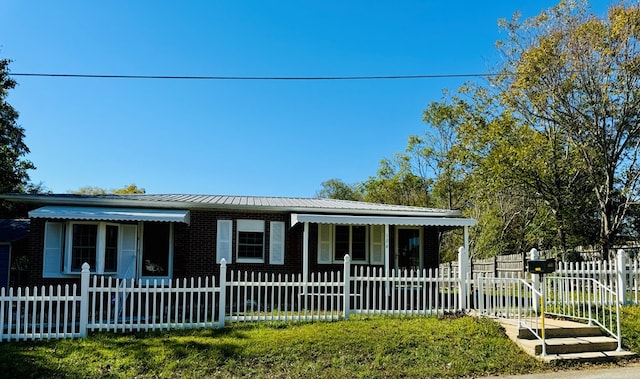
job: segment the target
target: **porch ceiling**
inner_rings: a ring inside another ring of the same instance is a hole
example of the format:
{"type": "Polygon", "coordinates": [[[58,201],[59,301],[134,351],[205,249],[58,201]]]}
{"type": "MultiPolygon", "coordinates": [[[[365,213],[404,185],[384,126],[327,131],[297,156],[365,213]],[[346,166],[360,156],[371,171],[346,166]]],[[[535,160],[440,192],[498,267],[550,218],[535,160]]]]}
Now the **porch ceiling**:
{"type": "Polygon", "coordinates": [[[291,226],[300,223],[308,222],[312,223],[335,224],[368,225],[392,225],[417,226],[461,227],[475,225],[475,220],[468,218],[427,217],[396,217],[388,216],[346,215],[308,214],[303,214],[293,213],[291,216],[291,226]]]}
{"type": "Polygon", "coordinates": [[[189,211],[185,210],[181,210],[125,208],[80,207],[68,206],[45,206],[29,212],[29,217],[34,218],[62,219],[83,220],[112,221],[145,221],[189,223],[189,211]]]}

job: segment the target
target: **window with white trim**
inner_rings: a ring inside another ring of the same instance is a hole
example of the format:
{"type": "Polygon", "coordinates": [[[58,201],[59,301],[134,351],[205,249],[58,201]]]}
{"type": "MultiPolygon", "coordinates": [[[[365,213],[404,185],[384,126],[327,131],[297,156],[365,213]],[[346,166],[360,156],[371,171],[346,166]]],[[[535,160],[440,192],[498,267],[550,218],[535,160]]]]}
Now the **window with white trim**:
{"type": "Polygon", "coordinates": [[[334,260],[338,261],[343,260],[345,255],[349,254],[352,261],[367,261],[367,226],[349,225],[336,225],[334,234],[335,238],[334,243],[334,260]]]}
{"type": "Polygon", "coordinates": [[[318,264],[325,264],[337,263],[343,261],[346,254],[350,255],[352,261],[362,263],[366,263],[373,258],[369,255],[376,254],[374,263],[378,264],[380,252],[378,247],[384,242],[377,240],[385,236],[381,233],[371,233],[372,227],[379,228],[382,226],[350,225],[342,225],[318,224],[318,264]],[[372,252],[370,247],[376,247],[376,251],[372,252]]]}
{"type": "Polygon", "coordinates": [[[236,248],[237,262],[256,263],[264,263],[265,245],[265,220],[237,220],[236,248]]]}
{"type": "Polygon", "coordinates": [[[64,257],[65,265],[64,264],[65,272],[80,272],[82,266],[86,261],[90,266],[92,272],[105,273],[113,273],[117,272],[118,262],[119,224],[111,224],[103,222],[70,222],[67,229],[66,246],[64,257]]]}
{"type": "Polygon", "coordinates": [[[89,263],[92,272],[100,274],[113,274],[123,278],[132,278],[135,274],[137,247],[138,224],[129,223],[125,224],[91,221],[47,221],[45,225],[43,259],[43,278],[65,278],[81,272],[82,266],[85,262],[89,263]]]}

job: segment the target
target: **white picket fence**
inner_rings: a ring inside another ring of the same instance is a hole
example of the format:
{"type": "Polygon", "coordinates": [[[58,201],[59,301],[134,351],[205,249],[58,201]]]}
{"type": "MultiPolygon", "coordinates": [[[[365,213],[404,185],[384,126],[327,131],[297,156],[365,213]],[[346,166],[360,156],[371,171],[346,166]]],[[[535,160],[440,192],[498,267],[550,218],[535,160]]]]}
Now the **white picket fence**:
{"type": "Polygon", "coordinates": [[[453,312],[460,309],[459,290],[459,278],[441,275],[437,270],[408,271],[392,270],[386,274],[382,268],[372,268],[368,266],[357,266],[352,268],[348,257],[346,257],[343,271],[316,273],[312,273],[308,281],[304,281],[301,275],[268,274],[248,272],[231,272],[228,281],[226,281],[229,310],[225,319],[231,322],[336,320],[348,317],[352,314],[363,315],[423,315],[453,312]]]}
{"type": "MultiPolygon", "coordinates": [[[[232,271],[228,273],[226,263],[221,264],[219,277],[148,281],[122,280],[90,274],[88,265],[83,269],[80,285],[0,290],[0,340],[25,340],[84,337],[88,331],[127,332],[131,331],[223,327],[228,322],[273,322],[330,320],[347,319],[351,315],[429,315],[483,308],[490,312],[502,312],[520,305],[506,306],[498,302],[523,296],[507,296],[487,282],[479,282],[484,276],[472,279],[468,273],[463,279],[459,273],[469,269],[408,271],[390,270],[365,266],[352,266],[347,255],[342,271],[314,273],[306,280],[299,274],[290,275],[232,271]]],[[[626,262],[622,253],[615,262],[568,264],[559,263],[555,276],[567,278],[583,278],[600,282],[615,292],[619,302],[638,304],[638,278],[640,274],[639,261],[626,262]]],[[[525,283],[521,285],[522,290],[527,292],[525,283]]],[[[514,281],[526,280],[518,276],[514,281]]]]}
{"type": "Polygon", "coordinates": [[[166,330],[180,328],[204,328],[221,326],[216,310],[219,299],[220,287],[215,285],[215,277],[167,280],[154,280],[148,283],[142,281],[128,280],[122,281],[102,276],[93,276],[91,284],[88,288],[89,300],[88,321],[86,327],[92,331],[100,331],[104,330],[115,331],[166,330]]]}
{"type": "Polygon", "coordinates": [[[8,291],[4,288],[0,289],[0,340],[31,340],[72,338],[82,336],[79,325],[76,321],[79,315],[81,298],[76,285],[71,286],[67,285],[63,286],[57,286],[25,288],[9,289],[8,291]]]}

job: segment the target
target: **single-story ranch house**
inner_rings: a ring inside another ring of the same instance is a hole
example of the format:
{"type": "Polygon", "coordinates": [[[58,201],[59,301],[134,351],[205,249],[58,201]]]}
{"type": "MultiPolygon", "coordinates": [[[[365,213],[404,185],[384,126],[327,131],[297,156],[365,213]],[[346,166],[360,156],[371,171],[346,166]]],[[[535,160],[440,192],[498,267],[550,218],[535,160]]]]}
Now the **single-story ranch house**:
{"type": "Polygon", "coordinates": [[[220,262],[224,257],[230,269],[283,273],[300,273],[307,277],[310,273],[341,269],[345,254],[350,254],[353,264],[382,267],[386,270],[434,268],[438,266],[440,232],[456,228],[464,229],[464,242],[468,250],[468,227],[474,225],[475,220],[462,217],[459,211],[327,199],[270,197],[158,194],[102,195],[50,194],[4,194],[0,199],[23,204],[29,209],[30,229],[28,252],[30,285],[65,283],[77,280],[83,263],[88,262],[93,272],[121,278],[162,279],[218,275],[220,262]]]}

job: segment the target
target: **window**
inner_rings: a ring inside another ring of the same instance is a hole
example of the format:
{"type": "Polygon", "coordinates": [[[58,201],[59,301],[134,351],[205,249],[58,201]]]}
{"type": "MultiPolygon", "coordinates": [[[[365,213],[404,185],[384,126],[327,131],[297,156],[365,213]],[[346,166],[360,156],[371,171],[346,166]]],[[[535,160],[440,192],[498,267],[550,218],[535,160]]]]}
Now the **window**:
{"type": "Polygon", "coordinates": [[[45,228],[43,260],[43,278],[64,278],[80,272],[84,263],[88,263],[92,272],[103,274],[116,274],[121,278],[133,278],[136,273],[136,263],[138,247],[138,223],[119,224],[104,222],[67,221],[69,222],[47,221],[45,228]]]}
{"type": "Polygon", "coordinates": [[[367,257],[367,226],[335,225],[334,260],[343,260],[345,255],[350,254],[352,261],[366,261],[367,257]]]}
{"type": "Polygon", "coordinates": [[[104,272],[116,272],[118,267],[118,226],[112,225],[106,225],[105,257],[104,260],[104,272]]]}
{"type": "Polygon", "coordinates": [[[237,220],[237,262],[264,263],[265,239],[265,222],[261,220],[237,220]]]}
{"type": "MultiPolygon", "coordinates": [[[[362,225],[340,225],[318,224],[318,263],[325,264],[336,263],[343,260],[345,255],[349,254],[352,261],[361,262],[368,262],[370,246],[369,240],[371,227],[362,225]]],[[[380,255],[379,240],[373,240],[371,246],[376,247],[376,253],[380,255]]],[[[373,237],[379,238],[385,236],[381,233],[374,233],[373,237]]]]}
{"type": "Polygon", "coordinates": [[[117,271],[119,232],[119,225],[115,224],[82,222],[84,223],[70,223],[68,229],[67,244],[68,248],[65,253],[65,272],[80,272],[85,262],[89,264],[92,272],[105,273],[114,273],[117,271]]]}
{"type": "Polygon", "coordinates": [[[72,231],[71,254],[71,271],[81,271],[81,267],[85,262],[90,265],[91,269],[95,271],[96,267],[97,241],[97,236],[98,226],[90,224],[72,224],[72,231]]]}

